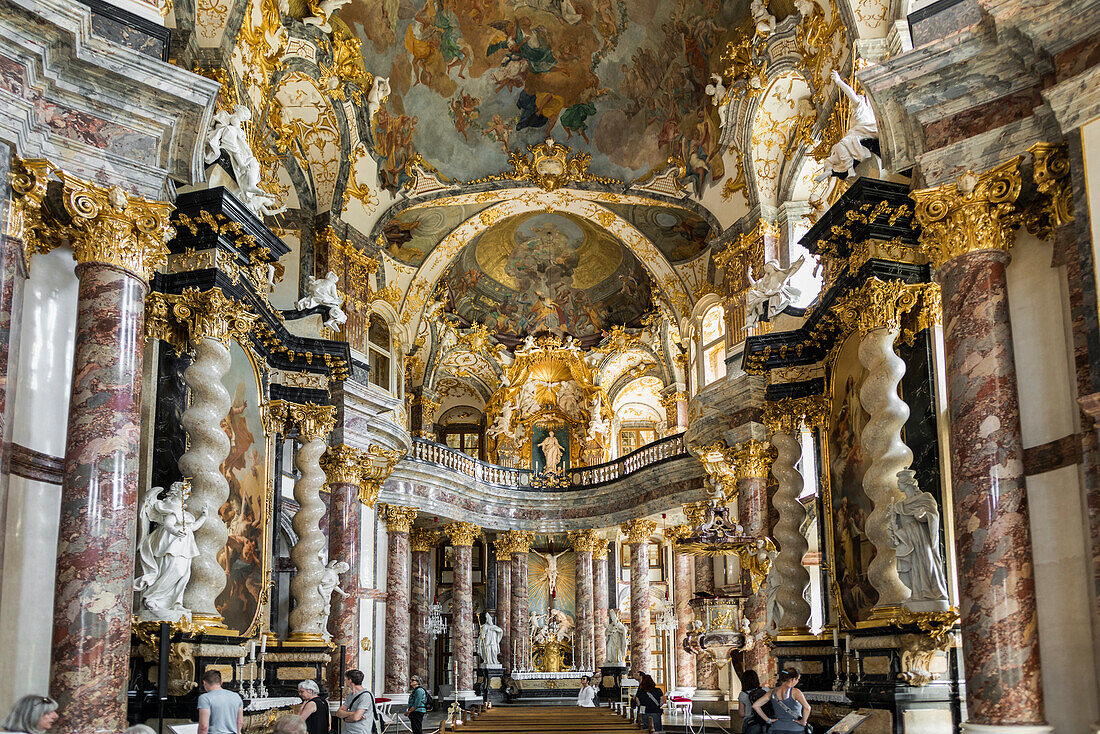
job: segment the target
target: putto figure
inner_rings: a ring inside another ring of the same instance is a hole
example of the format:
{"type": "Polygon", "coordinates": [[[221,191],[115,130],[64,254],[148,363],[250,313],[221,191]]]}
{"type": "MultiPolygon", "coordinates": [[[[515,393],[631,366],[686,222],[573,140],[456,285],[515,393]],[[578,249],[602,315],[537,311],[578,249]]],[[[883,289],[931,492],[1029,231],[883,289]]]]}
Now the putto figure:
{"type": "Polygon", "coordinates": [[[307,295],[297,301],[297,309],[303,310],[319,306],[329,307],[329,315],[323,324],[334,331],[347,321],[347,317],[342,308],[344,300],[336,288],[337,276],[334,271],[329,271],[325,277],[320,279],[309,276],[307,287],[307,295]]]}

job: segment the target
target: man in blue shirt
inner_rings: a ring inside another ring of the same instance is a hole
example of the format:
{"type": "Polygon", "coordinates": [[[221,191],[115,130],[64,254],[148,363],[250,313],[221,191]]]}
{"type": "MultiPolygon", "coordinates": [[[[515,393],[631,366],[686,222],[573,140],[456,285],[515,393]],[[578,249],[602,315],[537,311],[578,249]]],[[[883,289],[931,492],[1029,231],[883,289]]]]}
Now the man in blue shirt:
{"type": "Polygon", "coordinates": [[[210,669],[204,672],[202,679],[205,692],[198,697],[198,734],[240,734],[244,725],[243,701],[237,693],[223,689],[221,675],[217,670],[210,669]]]}
{"type": "Polygon", "coordinates": [[[427,693],[422,686],[420,678],[414,674],[411,679],[411,690],[409,698],[409,708],[407,712],[410,721],[412,734],[423,734],[423,721],[427,708],[427,693]]]}

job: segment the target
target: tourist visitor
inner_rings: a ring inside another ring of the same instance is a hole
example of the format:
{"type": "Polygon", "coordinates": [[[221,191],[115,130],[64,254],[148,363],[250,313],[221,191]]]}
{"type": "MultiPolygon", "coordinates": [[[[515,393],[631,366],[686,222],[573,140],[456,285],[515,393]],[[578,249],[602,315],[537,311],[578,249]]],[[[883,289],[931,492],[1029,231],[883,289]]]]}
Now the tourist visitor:
{"type": "Polygon", "coordinates": [[[205,692],[199,696],[197,705],[198,709],[198,734],[240,734],[244,725],[244,707],[242,699],[237,693],[223,689],[221,674],[216,670],[209,669],[202,675],[202,681],[205,692]]]}
{"type": "Polygon", "coordinates": [[[276,720],[272,730],[272,734],[308,734],[306,724],[300,716],[289,714],[280,717],[276,720]]]}
{"type": "Polygon", "coordinates": [[[50,729],[58,718],[58,703],[47,696],[28,695],[22,697],[14,704],[10,713],[0,724],[0,731],[9,732],[19,732],[27,734],[39,734],[50,729]]]}
{"type": "Polygon", "coordinates": [[[589,676],[582,676],[582,684],[578,694],[577,705],[581,707],[597,707],[596,698],[598,694],[598,688],[592,684],[589,676]]]}
{"type": "Polygon", "coordinates": [[[423,734],[423,720],[427,710],[427,693],[423,687],[419,676],[413,675],[410,683],[411,689],[409,699],[409,707],[407,713],[413,734],[423,734]]]}
{"type": "Polygon", "coordinates": [[[330,729],[329,710],[326,701],[320,698],[320,688],[314,680],[303,680],[298,686],[297,692],[303,703],[298,714],[305,723],[308,734],[328,734],[330,729]]]}
{"type": "Polygon", "coordinates": [[[635,699],[635,703],[639,709],[639,723],[644,727],[651,721],[655,732],[662,732],[662,712],[665,701],[663,691],[657,687],[652,677],[643,673],[639,677],[640,683],[635,699]]]}
{"type": "Polygon", "coordinates": [[[349,683],[349,688],[346,698],[334,715],[344,722],[343,729],[344,734],[370,734],[373,726],[373,719],[371,712],[373,705],[373,695],[363,687],[364,674],[361,670],[352,669],[345,672],[345,677],[349,683]]]}
{"type": "MultiPolygon", "coordinates": [[[[765,729],[764,720],[758,716],[753,708],[753,703],[764,696],[768,689],[761,686],[758,675],[755,670],[748,670],[743,675],[741,680],[742,690],[738,695],[738,711],[742,721],[742,734],[763,734],[765,729]]],[[[767,706],[764,711],[770,716],[772,715],[767,706]]]]}
{"type": "Polygon", "coordinates": [[[753,703],[753,708],[759,717],[770,725],[772,734],[790,733],[799,734],[805,731],[810,712],[810,707],[803,694],[797,687],[800,676],[798,669],[788,668],[780,671],[776,688],[766,693],[753,703]],[[772,701],[774,716],[768,716],[763,706],[772,701]]]}

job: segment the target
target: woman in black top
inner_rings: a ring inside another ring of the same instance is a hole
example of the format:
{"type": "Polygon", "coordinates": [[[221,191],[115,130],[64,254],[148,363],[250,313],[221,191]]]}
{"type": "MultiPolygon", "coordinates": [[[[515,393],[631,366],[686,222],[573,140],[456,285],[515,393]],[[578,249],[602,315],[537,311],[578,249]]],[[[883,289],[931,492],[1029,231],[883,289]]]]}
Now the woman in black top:
{"type": "Polygon", "coordinates": [[[329,734],[330,729],[329,708],[326,701],[320,697],[320,688],[314,680],[305,680],[298,685],[298,694],[304,700],[298,715],[304,720],[308,734],[329,734]]]}
{"type": "Polygon", "coordinates": [[[648,721],[653,723],[654,732],[663,732],[662,721],[663,706],[665,702],[663,691],[657,687],[651,676],[643,673],[640,677],[640,684],[634,700],[640,710],[639,720],[644,729],[648,721]]]}

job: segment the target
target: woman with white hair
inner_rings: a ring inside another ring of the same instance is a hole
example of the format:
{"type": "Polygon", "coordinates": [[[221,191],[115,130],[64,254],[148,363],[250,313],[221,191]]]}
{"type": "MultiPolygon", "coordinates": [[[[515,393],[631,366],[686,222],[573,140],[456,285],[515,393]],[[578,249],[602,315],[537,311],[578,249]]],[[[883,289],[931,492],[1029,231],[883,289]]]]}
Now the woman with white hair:
{"type": "Polygon", "coordinates": [[[293,715],[285,715],[278,718],[275,723],[271,734],[308,734],[306,726],[304,722],[300,717],[293,715]]]}
{"type": "Polygon", "coordinates": [[[47,696],[27,695],[19,699],[14,705],[7,717],[0,721],[0,731],[28,734],[41,734],[51,728],[58,718],[58,703],[47,696]]]}
{"type": "Polygon", "coordinates": [[[298,715],[305,723],[307,734],[329,734],[330,729],[329,708],[326,701],[320,697],[320,688],[314,680],[304,680],[298,686],[298,694],[303,700],[303,704],[299,711],[298,715]]]}

